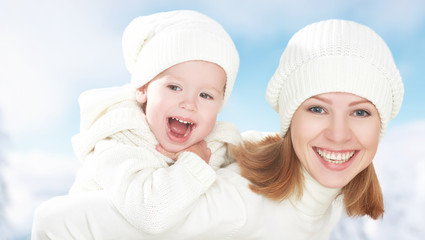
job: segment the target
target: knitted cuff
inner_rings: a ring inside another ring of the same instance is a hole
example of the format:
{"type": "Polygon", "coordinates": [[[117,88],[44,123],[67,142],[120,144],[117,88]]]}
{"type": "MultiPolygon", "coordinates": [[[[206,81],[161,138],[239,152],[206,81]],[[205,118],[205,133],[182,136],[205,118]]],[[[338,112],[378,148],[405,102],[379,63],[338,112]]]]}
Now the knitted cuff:
{"type": "Polygon", "coordinates": [[[177,164],[182,166],[191,174],[197,179],[202,186],[204,191],[214,182],[216,178],[216,174],[214,170],[203,160],[197,155],[195,153],[186,151],[179,155],[178,159],[176,163],[177,164]]]}

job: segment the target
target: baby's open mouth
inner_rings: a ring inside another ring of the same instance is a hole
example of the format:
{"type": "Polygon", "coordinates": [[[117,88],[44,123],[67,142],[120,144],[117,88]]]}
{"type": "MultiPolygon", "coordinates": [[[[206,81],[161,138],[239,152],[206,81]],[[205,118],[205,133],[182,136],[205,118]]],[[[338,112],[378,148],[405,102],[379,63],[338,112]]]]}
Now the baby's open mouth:
{"type": "Polygon", "coordinates": [[[195,126],[195,123],[194,123],[187,121],[182,120],[175,117],[170,117],[168,120],[169,125],[171,134],[176,137],[182,138],[188,136],[192,130],[195,126]]]}

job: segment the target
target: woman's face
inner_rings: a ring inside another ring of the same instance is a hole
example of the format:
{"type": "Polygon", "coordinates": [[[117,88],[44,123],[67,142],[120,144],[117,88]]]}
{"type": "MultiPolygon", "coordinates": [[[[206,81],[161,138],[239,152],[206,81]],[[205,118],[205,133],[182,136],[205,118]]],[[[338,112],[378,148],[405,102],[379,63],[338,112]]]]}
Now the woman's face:
{"type": "Polygon", "coordinates": [[[334,188],[339,188],[344,186],[351,181],[354,177],[371,163],[377,150],[381,126],[379,114],[375,106],[368,100],[353,94],[347,93],[326,93],[311,97],[304,102],[296,111],[293,116],[290,129],[292,137],[293,146],[296,153],[302,164],[309,174],[313,177],[323,186],[334,188]]]}

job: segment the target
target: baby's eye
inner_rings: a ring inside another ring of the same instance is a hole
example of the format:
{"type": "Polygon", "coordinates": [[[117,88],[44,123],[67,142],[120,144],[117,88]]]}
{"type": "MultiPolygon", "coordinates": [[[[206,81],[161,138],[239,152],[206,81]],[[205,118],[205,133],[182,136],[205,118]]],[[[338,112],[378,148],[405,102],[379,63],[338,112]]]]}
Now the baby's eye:
{"type": "Polygon", "coordinates": [[[321,114],[325,113],[325,111],[322,107],[316,106],[314,107],[312,107],[308,109],[310,111],[314,113],[321,114]]]}
{"type": "Polygon", "coordinates": [[[200,96],[201,97],[205,99],[212,99],[214,98],[210,95],[206,93],[201,93],[200,96]]]}
{"type": "Polygon", "coordinates": [[[356,116],[361,117],[365,117],[370,116],[370,113],[368,111],[364,110],[357,110],[353,112],[353,115],[356,116]]]}
{"type": "Polygon", "coordinates": [[[180,91],[181,89],[179,86],[175,85],[168,85],[168,89],[169,88],[174,91],[180,91]]]}

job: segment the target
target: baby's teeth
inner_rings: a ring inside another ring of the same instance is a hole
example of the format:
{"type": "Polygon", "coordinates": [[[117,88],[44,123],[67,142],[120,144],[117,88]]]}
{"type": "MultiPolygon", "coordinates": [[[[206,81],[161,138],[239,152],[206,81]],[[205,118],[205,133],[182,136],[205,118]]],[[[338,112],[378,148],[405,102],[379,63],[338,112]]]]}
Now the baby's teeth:
{"type": "Polygon", "coordinates": [[[172,118],[182,123],[187,124],[193,124],[190,122],[186,121],[175,118],[172,118]]]}

